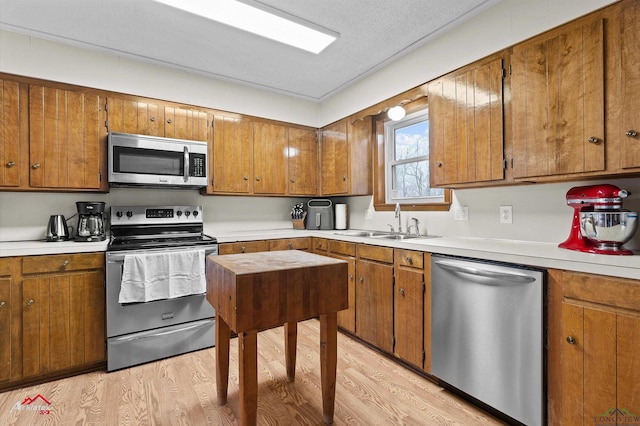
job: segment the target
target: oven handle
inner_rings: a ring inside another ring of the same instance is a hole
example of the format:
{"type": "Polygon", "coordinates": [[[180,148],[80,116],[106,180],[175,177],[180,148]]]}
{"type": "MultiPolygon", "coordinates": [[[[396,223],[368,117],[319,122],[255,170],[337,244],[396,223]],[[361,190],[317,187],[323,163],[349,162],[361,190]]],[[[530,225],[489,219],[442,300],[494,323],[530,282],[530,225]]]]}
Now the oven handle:
{"type": "Polygon", "coordinates": [[[184,149],[184,167],[183,176],[184,182],[188,182],[189,176],[189,160],[190,156],[189,155],[189,151],[187,146],[185,146],[184,149]]]}
{"type": "Polygon", "coordinates": [[[110,339],[113,345],[125,343],[133,340],[137,340],[157,337],[169,335],[177,333],[181,333],[186,331],[201,327],[206,324],[210,323],[210,320],[203,320],[205,321],[200,321],[192,325],[168,331],[161,331],[153,333],[148,334],[143,332],[133,336],[126,336],[110,339]]]}

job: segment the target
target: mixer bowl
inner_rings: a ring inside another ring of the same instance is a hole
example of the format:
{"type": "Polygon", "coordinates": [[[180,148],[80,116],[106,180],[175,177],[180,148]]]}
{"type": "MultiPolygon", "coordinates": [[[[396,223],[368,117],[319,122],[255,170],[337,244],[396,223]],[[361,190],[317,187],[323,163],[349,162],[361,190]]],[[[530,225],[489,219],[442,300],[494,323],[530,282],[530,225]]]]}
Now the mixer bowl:
{"type": "Polygon", "coordinates": [[[616,212],[580,212],[580,218],[581,230],[582,236],[589,240],[601,249],[617,250],[634,236],[638,226],[638,212],[631,212],[618,211],[616,212]]]}

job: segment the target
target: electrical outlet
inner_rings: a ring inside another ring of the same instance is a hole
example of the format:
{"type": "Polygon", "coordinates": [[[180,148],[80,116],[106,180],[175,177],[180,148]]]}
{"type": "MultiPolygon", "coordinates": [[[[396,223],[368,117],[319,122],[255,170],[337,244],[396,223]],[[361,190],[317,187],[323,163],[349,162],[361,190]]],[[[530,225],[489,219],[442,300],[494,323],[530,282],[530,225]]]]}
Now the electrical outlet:
{"type": "Polygon", "coordinates": [[[500,206],[499,211],[499,219],[500,223],[510,224],[513,223],[513,215],[512,206],[500,206]]]}
{"type": "Polygon", "coordinates": [[[468,206],[457,206],[454,210],[454,220],[457,221],[468,221],[468,206]]]}

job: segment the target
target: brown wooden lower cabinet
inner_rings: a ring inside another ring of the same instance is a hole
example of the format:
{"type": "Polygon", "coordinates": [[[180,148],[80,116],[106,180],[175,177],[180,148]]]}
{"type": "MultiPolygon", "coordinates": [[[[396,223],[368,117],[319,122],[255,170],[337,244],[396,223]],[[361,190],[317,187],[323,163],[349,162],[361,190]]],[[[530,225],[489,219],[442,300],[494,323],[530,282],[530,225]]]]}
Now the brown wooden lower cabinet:
{"type": "Polygon", "coordinates": [[[0,390],[21,383],[27,383],[51,377],[102,365],[106,359],[105,344],[105,306],[104,283],[105,276],[104,253],[3,258],[1,264],[8,262],[11,275],[7,277],[0,277],[0,303],[6,302],[0,309],[0,336],[2,343],[0,353],[0,390]]]}
{"type": "Polygon", "coordinates": [[[349,242],[329,240],[327,244],[327,251],[329,256],[339,259],[344,260],[348,262],[348,286],[349,308],[338,312],[338,327],[355,334],[356,328],[356,310],[355,306],[356,300],[356,285],[355,281],[356,273],[356,262],[355,258],[356,250],[356,244],[349,242]]]}
{"type": "MultiPolygon", "coordinates": [[[[634,416],[640,416],[640,281],[555,270],[550,272],[550,284],[560,288],[550,288],[549,373],[549,424],[575,425],[600,424],[625,424],[634,416]]],[[[638,418],[629,424],[638,424],[638,418]]]]}
{"type": "Polygon", "coordinates": [[[269,251],[269,241],[265,240],[261,240],[257,241],[249,241],[229,243],[223,243],[219,244],[219,255],[231,254],[248,253],[267,251],[269,251]]]}
{"type": "Polygon", "coordinates": [[[293,249],[298,250],[310,251],[312,247],[311,244],[311,237],[302,237],[298,238],[287,238],[283,239],[269,240],[269,251],[284,250],[289,250],[293,249]]]}

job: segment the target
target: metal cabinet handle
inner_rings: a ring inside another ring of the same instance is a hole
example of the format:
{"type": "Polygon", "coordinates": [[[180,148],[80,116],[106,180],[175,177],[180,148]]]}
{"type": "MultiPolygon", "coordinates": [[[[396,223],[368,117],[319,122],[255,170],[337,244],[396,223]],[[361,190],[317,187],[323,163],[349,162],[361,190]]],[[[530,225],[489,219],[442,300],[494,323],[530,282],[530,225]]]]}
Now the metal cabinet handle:
{"type": "Polygon", "coordinates": [[[0,301],[0,308],[3,308],[6,304],[6,302],[4,301],[0,301]]]}
{"type": "Polygon", "coordinates": [[[364,279],[364,277],[362,276],[359,277],[359,282],[362,283],[363,283],[364,279]]]}
{"type": "Polygon", "coordinates": [[[167,123],[170,124],[172,123],[172,119],[170,117],[168,120],[167,118],[167,123]]]}
{"type": "Polygon", "coordinates": [[[413,261],[411,256],[407,256],[406,259],[407,263],[411,265],[413,265],[413,261]]]}
{"type": "Polygon", "coordinates": [[[442,165],[442,162],[438,161],[434,164],[438,167],[442,167],[443,163],[442,165]]]}
{"type": "Polygon", "coordinates": [[[318,242],[318,248],[322,248],[322,242],[318,242]]]}
{"type": "Polygon", "coordinates": [[[34,169],[36,169],[40,168],[40,163],[36,163],[32,165],[33,170],[34,169]]]}
{"type": "Polygon", "coordinates": [[[293,243],[290,242],[287,244],[289,249],[292,249],[293,247],[293,243]]]}
{"type": "Polygon", "coordinates": [[[243,245],[241,248],[241,253],[245,253],[246,249],[245,245],[244,247],[243,245]]]}
{"type": "Polygon", "coordinates": [[[399,291],[400,294],[404,296],[405,292],[403,288],[400,288],[399,291]]]}
{"type": "Polygon", "coordinates": [[[30,306],[34,304],[35,303],[33,299],[29,299],[26,303],[27,306],[30,306]]]}
{"type": "Polygon", "coordinates": [[[295,178],[291,178],[290,182],[291,180],[291,183],[295,183],[296,179],[295,181],[295,178]]]}
{"type": "Polygon", "coordinates": [[[260,176],[256,176],[256,181],[261,181],[261,177],[260,176]]]}
{"type": "Polygon", "coordinates": [[[342,180],[344,181],[348,180],[347,179],[346,175],[343,175],[342,180]]]}
{"type": "Polygon", "coordinates": [[[600,139],[596,137],[593,136],[588,139],[588,142],[594,144],[598,144],[600,141],[600,139]]]}
{"type": "Polygon", "coordinates": [[[636,137],[638,136],[638,132],[634,130],[629,130],[624,134],[628,137],[636,137]]]}
{"type": "Polygon", "coordinates": [[[575,338],[571,336],[568,336],[566,339],[566,340],[569,344],[574,345],[576,342],[575,338]]]}
{"type": "Polygon", "coordinates": [[[155,122],[156,119],[153,115],[151,118],[150,116],[150,121],[153,122],[155,122]]]}
{"type": "Polygon", "coordinates": [[[248,180],[248,176],[245,175],[243,178],[245,181],[248,180]]]}
{"type": "Polygon", "coordinates": [[[69,264],[69,260],[64,260],[61,266],[64,267],[65,267],[69,264]]]}
{"type": "Polygon", "coordinates": [[[15,162],[13,161],[8,161],[10,162],[6,163],[6,166],[9,167],[13,167],[15,166],[15,162]]]}
{"type": "Polygon", "coordinates": [[[354,277],[353,274],[349,274],[348,278],[349,280],[353,280],[354,277]]]}

